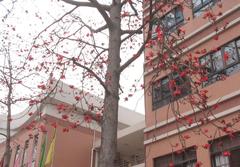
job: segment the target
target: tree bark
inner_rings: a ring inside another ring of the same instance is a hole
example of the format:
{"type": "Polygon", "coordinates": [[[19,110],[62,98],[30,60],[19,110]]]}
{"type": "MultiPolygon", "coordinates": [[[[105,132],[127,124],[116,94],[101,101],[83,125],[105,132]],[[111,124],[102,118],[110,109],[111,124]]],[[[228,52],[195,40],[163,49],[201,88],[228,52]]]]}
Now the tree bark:
{"type": "Polygon", "coordinates": [[[13,89],[12,84],[12,67],[10,57],[9,55],[8,60],[9,76],[9,80],[6,79],[6,83],[8,87],[7,105],[7,125],[6,132],[7,130],[6,137],[6,143],[4,157],[4,167],[9,167],[10,163],[11,155],[11,144],[10,146],[11,138],[11,115],[12,93],[13,89]]]}
{"type": "Polygon", "coordinates": [[[11,121],[10,122],[11,118],[11,106],[12,105],[8,106],[8,110],[7,121],[7,127],[6,132],[7,130],[6,143],[4,157],[4,167],[9,167],[10,163],[11,153],[10,138],[11,139],[10,129],[11,121]]]}
{"type": "Polygon", "coordinates": [[[100,154],[99,167],[112,167],[116,166],[117,144],[117,139],[118,117],[119,90],[120,75],[119,71],[121,59],[120,58],[121,34],[121,22],[120,13],[121,9],[120,0],[115,0],[112,5],[110,11],[110,17],[112,24],[109,30],[109,62],[106,75],[106,83],[108,90],[105,95],[104,102],[104,109],[102,125],[100,154]]]}

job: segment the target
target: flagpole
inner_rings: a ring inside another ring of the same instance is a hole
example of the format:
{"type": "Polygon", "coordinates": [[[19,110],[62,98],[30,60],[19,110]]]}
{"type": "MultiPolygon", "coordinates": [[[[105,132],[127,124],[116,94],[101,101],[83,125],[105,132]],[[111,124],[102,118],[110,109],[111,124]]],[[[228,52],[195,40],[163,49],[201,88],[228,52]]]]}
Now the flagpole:
{"type": "Polygon", "coordinates": [[[51,167],[53,167],[53,163],[54,157],[55,153],[54,155],[56,143],[56,134],[57,128],[55,128],[54,136],[55,140],[55,145],[53,149],[53,153],[51,163],[51,167]]]}

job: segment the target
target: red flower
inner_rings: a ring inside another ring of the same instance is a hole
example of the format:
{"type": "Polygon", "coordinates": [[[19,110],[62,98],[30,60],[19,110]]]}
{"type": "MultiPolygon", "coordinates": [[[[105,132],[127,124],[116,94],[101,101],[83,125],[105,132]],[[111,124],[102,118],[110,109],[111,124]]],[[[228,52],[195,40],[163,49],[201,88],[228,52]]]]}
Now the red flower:
{"type": "Polygon", "coordinates": [[[65,132],[69,132],[69,128],[63,128],[63,130],[62,130],[65,134],[65,132]]]}
{"type": "Polygon", "coordinates": [[[65,111],[67,106],[61,103],[62,104],[56,104],[56,106],[57,110],[61,111],[65,111]]]}
{"type": "Polygon", "coordinates": [[[30,54],[28,57],[29,62],[30,61],[34,59],[33,58],[30,54]]]}
{"type": "Polygon", "coordinates": [[[178,96],[181,95],[181,90],[180,89],[176,89],[174,92],[174,96],[178,96]]]}
{"type": "Polygon", "coordinates": [[[174,167],[174,163],[172,162],[170,162],[168,166],[170,167],[174,167]]]}
{"type": "Polygon", "coordinates": [[[51,125],[52,127],[57,128],[57,123],[55,122],[54,121],[51,125]]]}
{"type": "Polygon", "coordinates": [[[93,118],[89,115],[84,115],[84,121],[88,123],[91,123],[92,119],[93,118]]]}
{"type": "Polygon", "coordinates": [[[195,167],[198,167],[202,166],[202,162],[198,161],[197,163],[196,161],[195,167]]]}
{"type": "Polygon", "coordinates": [[[230,156],[232,154],[228,151],[224,151],[223,154],[223,156],[230,156]]]}
{"type": "Polygon", "coordinates": [[[213,38],[214,40],[218,40],[219,38],[218,34],[217,36],[216,34],[213,38]]]}
{"type": "Polygon", "coordinates": [[[65,114],[63,114],[62,116],[63,117],[61,118],[65,120],[69,118],[69,116],[65,114]]]}
{"type": "Polygon", "coordinates": [[[47,133],[47,129],[45,125],[43,124],[42,123],[39,127],[39,130],[44,133],[47,133]]]}
{"type": "Polygon", "coordinates": [[[185,135],[183,136],[185,140],[186,139],[192,138],[188,135],[185,135]]]}
{"type": "Polygon", "coordinates": [[[31,134],[28,135],[30,139],[33,139],[33,134],[29,133],[31,134]]]}
{"type": "Polygon", "coordinates": [[[31,116],[34,114],[31,112],[29,112],[28,115],[31,116]]]}
{"type": "Polygon", "coordinates": [[[206,143],[208,144],[203,145],[201,146],[205,149],[209,149],[210,148],[210,144],[206,143]]]}
{"type": "Polygon", "coordinates": [[[75,100],[77,101],[80,101],[81,99],[81,97],[79,96],[75,96],[75,100]]]}
{"type": "Polygon", "coordinates": [[[185,119],[188,125],[191,126],[193,122],[193,119],[188,117],[185,118],[185,119]]]}
{"type": "Polygon", "coordinates": [[[185,77],[187,73],[185,72],[187,71],[183,71],[180,73],[180,77],[183,78],[185,77]]]}
{"type": "Polygon", "coordinates": [[[226,52],[224,52],[223,58],[225,62],[229,59],[229,54],[226,52]]]}

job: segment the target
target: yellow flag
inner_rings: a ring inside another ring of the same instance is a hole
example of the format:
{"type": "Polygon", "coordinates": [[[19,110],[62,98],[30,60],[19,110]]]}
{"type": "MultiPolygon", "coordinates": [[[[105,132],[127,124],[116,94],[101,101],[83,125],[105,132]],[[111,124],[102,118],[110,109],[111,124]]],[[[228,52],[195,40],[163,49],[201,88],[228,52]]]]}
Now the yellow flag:
{"type": "Polygon", "coordinates": [[[45,166],[52,163],[53,159],[55,146],[56,140],[56,128],[54,134],[52,141],[51,141],[49,149],[47,155],[45,163],[45,166]]]}

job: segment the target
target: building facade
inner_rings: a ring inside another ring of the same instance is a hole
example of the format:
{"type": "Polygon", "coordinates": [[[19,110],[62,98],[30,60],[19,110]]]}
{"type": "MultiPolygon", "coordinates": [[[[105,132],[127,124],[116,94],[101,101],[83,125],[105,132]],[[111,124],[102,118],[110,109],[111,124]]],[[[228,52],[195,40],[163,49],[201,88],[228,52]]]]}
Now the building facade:
{"type": "MultiPolygon", "coordinates": [[[[239,123],[240,101],[240,0],[199,0],[181,1],[166,5],[169,1],[153,1],[153,13],[157,11],[152,20],[152,33],[150,46],[145,49],[144,77],[145,87],[145,111],[146,127],[144,131],[145,161],[147,167],[192,167],[196,166],[211,167],[236,167],[240,166],[239,155],[240,148],[239,123]],[[163,44],[155,45],[161,34],[157,33],[159,27],[170,36],[172,34],[182,35],[182,39],[174,42],[171,48],[179,48],[183,59],[190,55],[206,68],[207,72],[207,77],[201,85],[201,90],[209,95],[207,106],[211,108],[211,112],[207,110],[203,112],[199,109],[193,108],[186,100],[194,91],[193,85],[173,74],[167,69],[160,71],[158,67],[162,65],[157,63],[159,58],[158,52],[163,44]],[[173,98],[174,94],[170,90],[170,80],[175,80],[176,84],[182,89],[177,98],[173,98]],[[176,109],[178,114],[182,116],[176,116],[176,109]]],[[[150,17],[150,1],[145,1],[144,8],[144,21],[148,21],[150,17]]],[[[145,30],[145,38],[147,37],[148,27],[145,30]]]]}
{"type": "MultiPolygon", "coordinates": [[[[100,146],[100,138],[101,130],[99,124],[80,113],[82,109],[87,111],[88,107],[84,102],[76,101],[74,94],[80,90],[73,90],[67,85],[61,82],[61,92],[57,91],[53,96],[48,97],[45,103],[30,107],[21,113],[12,116],[11,129],[12,138],[11,139],[11,158],[10,167],[40,167],[41,159],[44,151],[46,160],[46,158],[55,135],[55,145],[52,158],[51,163],[44,166],[59,167],[97,167],[98,157],[98,150],[100,146]],[[73,105],[75,106],[73,111],[73,105]],[[46,140],[46,145],[44,144],[46,140]]],[[[118,135],[119,167],[126,167],[144,163],[143,128],[144,130],[144,116],[121,106],[119,108],[118,135]]],[[[87,93],[85,97],[93,106],[101,105],[101,99],[87,93]]],[[[4,134],[6,133],[6,115],[0,115],[0,132],[4,134]]],[[[5,146],[4,137],[0,136],[0,157],[3,157],[5,146]]]]}

